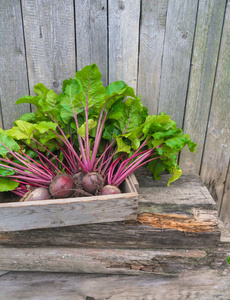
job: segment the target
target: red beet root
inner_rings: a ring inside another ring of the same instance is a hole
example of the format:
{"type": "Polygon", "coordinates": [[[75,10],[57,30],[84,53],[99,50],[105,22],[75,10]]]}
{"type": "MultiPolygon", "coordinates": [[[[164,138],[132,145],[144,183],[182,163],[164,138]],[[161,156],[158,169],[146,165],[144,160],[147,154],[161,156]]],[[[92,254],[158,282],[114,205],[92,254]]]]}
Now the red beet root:
{"type": "Polygon", "coordinates": [[[82,180],[82,185],[85,191],[90,192],[88,193],[96,194],[102,190],[104,183],[102,176],[98,173],[94,172],[92,172],[85,175],[82,180]]]}
{"type": "Polygon", "coordinates": [[[31,201],[45,200],[50,199],[51,196],[48,190],[48,189],[42,187],[38,187],[26,193],[22,199],[20,200],[21,202],[24,201],[24,202],[31,201]]]}
{"type": "Polygon", "coordinates": [[[67,174],[61,174],[63,175],[59,175],[54,178],[49,187],[49,190],[51,194],[54,198],[67,198],[71,196],[74,192],[75,186],[74,180],[72,176],[67,174]]]}
{"type": "Polygon", "coordinates": [[[101,195],[105,195],[120,194],[121,192],[121,191],[117,186],[111,185],[107,185],[103,187],[101,193],[101,195]]]}

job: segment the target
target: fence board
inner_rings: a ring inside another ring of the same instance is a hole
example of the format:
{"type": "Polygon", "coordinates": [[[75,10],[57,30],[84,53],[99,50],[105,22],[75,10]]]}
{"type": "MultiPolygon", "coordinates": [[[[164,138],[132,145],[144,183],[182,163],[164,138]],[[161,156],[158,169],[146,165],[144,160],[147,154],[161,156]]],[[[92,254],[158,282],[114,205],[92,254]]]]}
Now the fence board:
{"type": "Polygon", "coordinates": [[[75,1],[76,30],[77,48],[77,68],[78,70],[82,69],[85,65],[96,63],[98,66],[103,76],[102,79],[105,86],[107,85],[107,19],[107,0],[92,1],[88,0],[86,1],[82,0],[80,1],[75,1]]]}
{"type": "Polygon", "coordinates": [[[167,6],[168,0],[162,0],[154,1],[149,0],[145,1],[142,1],[141,26],[140,29],[140,44],[139,63],[138,86],[138,94],[142,95],[142,100],[144,104],[148,109],[150,114],[157,114],[161,72],[161,66],[163,51],[163,45],[165,33],[166,18],[167,6]]]}
{"type": "Polygon", "coordinates": [[[110,83],[117,80],[123,80],[129,85],[133,87],[136,92],[137,84],[137,73],[138,51],[139,28],[140,6],[140,0],[115,1],[109,0],[108,12],[109,16],[109,81],[110,83]]]}
{"type": "Polygon", "coordinates": [[[162,70],[159,104],[158,112],[164,112],[169,115],[178,123],[178,127],[182,127],[184,112],[185,101],[186,97],[190,66],[190,61],[193,41],[196,17],[198,1],[197,0],[191,1],[187,0],[183,1],[179,0],[169,0],[168,7],[166,24],[166,28],[164,48],[162,70]]]}
{"type": "Polygon", "coordinates": [[[221,34],[226,2],[225,0],[200,0],[196,29],[194,48],[193,52],[191,73],[190,78],[188,95],[184,126],[184,132],[190,134],[191,139],[195,141],[198,145],[197,150],[196,156],[187,149],[183,150],[180,156],[180,166],[185,173],[199,174],[200,167],[202,156],[209,113],[215,74],[219,49],[221,34]]]}
{"type": "Polygon", "coordinates": [[[22,0],[25,33],[28,67],[30,89],[31,93],[33,90],[33,86],[39,82],[45,84],[48,88],[52,89],[56,92],[60,92],[62,87],[62,81],[67,78],[74,76],[76,70],[75,55],[74,13],[73,2],[61,0],[62,1],[56,0],[52,1],[40,0],[36,1],[22,0]]]}
{"type": "Polygon", "coordinates": [[[20,1],[0,1],[0,41],[1,39],[0,48],[0,70],[1,74],[0,79],[0,93],[2,116],[0,114],[0,126],[6,129],[10,128],[13,124],[14,121],[24,113],[29,112],[30,108],[29,105],[25,105],[15,106],[15,101],[26,94],[28,94],[28,87],[26,66],[24,42],[21,11],[20,1]]]}
{"type": "Polygon", "coordinates": [[[229,137],[230,133],[230,112],[229,108],[230,100],[230,86],[229,82],[230,74],[230,2],[228,2],[225,18],[223,34],[221,42],[221,46],[214,91],[212,104],[209,123],[202,164],[201,172],[201,176],[203,180],[208,187],[212,195],[217,202],[218,206],[220,206],[223,193],[224,185],[229,161],[230,147],[230,141],[229,137]]]}
{"type": "Polygon", "coordinates": [[[220,214],[220,218],[224,223],[224,224],[229,231],[230,231],[230,163],[229,161],[228,171],[225,182],[225,186],[224,191],[221,208],[220,214]]]}

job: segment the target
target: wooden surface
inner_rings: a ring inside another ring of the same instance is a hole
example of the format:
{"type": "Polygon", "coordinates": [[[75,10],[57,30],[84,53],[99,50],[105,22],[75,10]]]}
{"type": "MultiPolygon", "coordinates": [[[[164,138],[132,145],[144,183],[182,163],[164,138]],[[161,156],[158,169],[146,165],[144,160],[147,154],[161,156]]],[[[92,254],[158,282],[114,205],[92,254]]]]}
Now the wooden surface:
{"type": "Polygon", "coordinates": [[[109,35],[109,84],[117,80],[122,80],[132,87],[133,87],[136,92],[137,82],[138,52],[139,29],[140,7],[140,0],[134,0],[118,1],[108,0],[109,13],[108,17],[109,35]]]}
{"type": "Polygon", "coordinates": [[[61,92],[62,88],[62,81],[75,75],[76,66],[75,55],[74,17],[73,3],[69,1],[58,0],[50,1],[41,0],[34,2],[27,0],[22,0],[22,9],[24,25],[26,49],[28,66],[30,93],[33,93],[33,89],[34,85],[40,82],[56,92],[61,92]]]}
{"type": "Polygon", "coordinates": [[[28,94],[28,88],[27,67],[26,63],[24,39],[22,21],[20,2],[11,0],[12,1],[1,1],[0,5],[0,70],[1,74],[0,79],[0,99],[1,103],[0,118],[0,126],[7,130],[13,126],[13,122],[23,114],[29,112],[29,108],[28,104],[25,104],[20,107],[15,108],[15,101],[26,94],[28,94]]]}
{"type": "Polygon", "coordinates": [[[139,62],[138,83],[138,94],[142,95],[142,100],[145,106],[147,106],[150,114],[157,114],[160,85],[163,50],[165,31],[166,20],[167,6],[168,0],[161,0],[155,1],[147,0],[142,2],[141,15],[140,38],[139,62]]]}
{"type": "Polygon", "coordinates": [[[13,300],[17,299],[24,300],[64,300],[104,300],[108,299],[115,300],[119,299],[124,300],[159,300],[163,299],[168,300],[176,299],[185,300],[208,300],[212,299],[223,300],[228,299],[230,294],[229,275],[225,270],[212,270],[203,268],[196,271],[188,270],[183,272],[182,276],[178,278],[168,276],[163,278],[157,275],[149,276],[130,276],[120,275],[112,276],[95,274],[97,275],[89,274],[81,275],[70,273],[49,273],[13,272],[3,275],[0,279],[0,300],[13,300]]]}
{"type": "Polygon", "coordinates": [[[148,108],[150,113],[164,111],[172,116],[198,144],[197,155],[184,150],[179,157],[183,173],[201,174],[203,180],[221,209],[224,191],[230,153],[228,140],[229,120],[228,113],[230,109],[229,96],[230,89],[229,82],[229,0],[194,0],[130,1],[107,1],[103,0],[93,1],[67,1],[61,0],[50,1],[40,0],[33,4],[30,0],[11,1],[1,1],[0,8],[1,19],[0,28],[1,43],[0,48],[0,69],[2,73],[0,81],[0,126],[8,129],[19,115],[30,110],[28,105],[12,106],[18,98],[29,93],[33,94],[33,85],[41,81],[50,88],[60,93],[63,79],[71,77],[84,65],[96,62],[102,71],[104,84],[117,80],[124,80],[142,94],[143,102],[148,108]]]}
{"type": "Polygon", "coordinates": [[[108,82],[107,75],[107,13],[107,0],[94,1],[86,0],[75,1],[76,34],[77,52],[77,69],[80,70],[86,65],[89,64],[96,63],[100,70],[103,76],[102,78],[104,86],[107,86],[108,82]]]}
{"type": "Polygon", "coordinates": [[[192,174],[197,174],[199,173],[206,133],[206,125],[208,121],[214,81],[220,42],[223,21],[224,17],[226,1],[224,0],[217,1],[201,0],[199,3],[199,9],[197,19],[191,70],[184,125],[184,132],[190,134],[191,139],[195,141],[198,145],[196,154],[189,152],[188,147],[181,153],[179,163],[184,172],[192,174]]]}
{"type": "Polygon", "coordinates": [[[191,1],[187,0],[182,1],[178,0],[169,0],[167,13],[165,37],[163,58],[159,103],[158,112],[164,112],[172,117],[177,123],[180,128],[182,127],[186,95],[189,76],[190,64],[195,26],[198,1],[196,0],[191,1]]]}
{"type": "Polygon", "coordinates": [[[92,224],[42,230],[31,230],[23,232],[19,231],[0,233],[0,245],[9,245],[13,247],[32,247],[53,246],[101,248],[134,249],[158,249],[167,248],[196,249],[200,247],[213,247],[219,243],[220,237],[220,231],[218,228],[218,222],[216,206],[214,202],[198,175],[184,175],[177,181],[167,188],[167,182],[170,175],[163,175],[161,181],[154,181],[152,177],[148,174],[147,170],[143,168],[136,174],[140,185],[139,190],[138,216],[137,221],[123,222],[112,222],[101,224],[92,224]]]}
{"type": "Polygon", "coordinates": [[[230,2],[228,2],[227,8],[225,16],[224,26],[218,63],[214,90],[209,121],[207,136],[205,144],[204,153],[201,169],[201,177],[202,179],[208,187],[212,195],[220,208],[221,205],[221,200],[223,196],[224,187],[227,175],[228,166],[230,157],[230,86],[229,82],[230,74],[230,50],[229,52],[230,44],[230,2]],[[214,160],[216,164],[212,164],[214,160]],[[218,168],[214,167],[218,165],[218,168]]]}
{"type": "Polygon", "coordinates": [[[220,257],[224,254],[225,256],[230,255],[230,247],[219,253],[218,249],[214,248],[208,251],[196,249],[194,250],[154,250],[140,249],[136,250],[124,249],[101,249],[52,247],[26,248],[0,247],[0,265],[3,270],[16,271],[34,271],[57,272],[64,272],[102,274],[116,274],[139,275],[151,274],[169,276],[177,276],[183,271],[191,269],[194,270],[204,267],[208,267],[211,269],[217,269],[224,264],[224,268],[228,270],[228,266],[225,257],[220,257]]]}
{"type": "Polygon", "coordinates": [[[223,198],[220,214],[220,218],[224,223],[224,224],[229,231],[230,233],[230,200],[229,202],[230,196],[230,162],[228,168],[228,173],[225,182],[225,186],[223,198]]]}
{"type": "Polygon", "coordinates": [[[127,178],[124,182],[124,186],[123,193],[116,195],[96,196],[60,199],[44,200],[34,202],[30,201],[26,202],[2,203],[0,205],[0,232],[9,231],[34,229],[35,228],[45,228],[85,224],[107,222],[112,222],[126,220],[135,220],[137,216],[138,195],[133,184],[131,182],[130,178],[127,178]]]}

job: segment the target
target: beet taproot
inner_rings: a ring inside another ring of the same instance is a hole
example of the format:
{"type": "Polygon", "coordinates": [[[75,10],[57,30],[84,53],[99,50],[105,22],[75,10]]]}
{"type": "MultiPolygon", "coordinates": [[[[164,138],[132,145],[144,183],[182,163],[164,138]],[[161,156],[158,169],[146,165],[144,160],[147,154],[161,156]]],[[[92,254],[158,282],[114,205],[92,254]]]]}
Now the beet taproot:
{"type": "Polygon", "coordinates": [[[101,191],[101,195],[107,195],[120,194],[121,192],[121,191],[117,186],[111,185],[105,185],[102,189],[101,191]]]}
{"type": "Polygon", "coordinates": [[[88,193],[96,194],[100,193],[104,185],[104,181],[102,177],[99,173],[95,172],[90,172],[92,173],[88,173],[85,175],[84,176],[82,180],[82,185],[85,191],[90,192],[88,193]]]}
{"type": "Polygon", "coordinates": [[[21,198],[20,202],[34,201],[45,200],[50,199],[51,197],[49,190],[43,187],[38,187],[29,191],[21,198]]]}
{"type": "Polygon", "coordinates": [[[51,195],[55,198],[67,198],[71,196],[74,193],[75,189],[75,183],[73,177],[73,176],[66,174],[62,174],[60,175],[59,175],[54,178],[49,186],[49,191],[51,195]]]}

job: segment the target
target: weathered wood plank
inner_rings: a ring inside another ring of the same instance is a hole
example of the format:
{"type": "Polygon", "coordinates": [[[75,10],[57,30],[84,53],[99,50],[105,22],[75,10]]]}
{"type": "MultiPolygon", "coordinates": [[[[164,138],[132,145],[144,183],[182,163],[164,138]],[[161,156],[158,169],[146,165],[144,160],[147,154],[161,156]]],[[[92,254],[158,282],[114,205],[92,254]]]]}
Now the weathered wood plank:
{"type": "Polygon", "coordinates": [[[1,276],[9,272],[10,271],[6,271],[0,270],[0,276],[1,276]]]}
{"type": "Polygon", "coordinates": [[[187,89],[189,75],[191,54],[193,41],[198,0],[191,1],[187,0],[183,1],[177,0],[169,0],[168,5],[166,25],[166,29],[164,47],[162,67],[162,71],[158,112],[164,112],[170,115],[173,120],[175,120],[180,128],[182,127],[187,89]]]}
{"type": "Polygon", "coordinates": [[[0,282],[1,296],[1,300],[29,299],[44,300],[42,299],[51,300],[67,300],[80,299],[78,300],[109,299],[113,300],[122,299],[127,299],[138,300],[142,299],[149,300],[156,300],[161,299],[170,300],[174,299],[187,300],[192,300],[196,299],[203,300],[217,299],[220,300],[229,298],[230,290],[229,283],[230,275],[221,270],[212,270],[204,268],[195,271],[191,270],[184,271],[182,276],[178,278],[168,276],[163,278],[158,275],[146,276],[131,276],[119,275],[115,276],[86,274],[82,275],[70,273],[51,273],[29,272],[11,272],[3,277],[0,282]]]}
{"type": "Polygon", "coordinates": [[[22,0],[22,5],[24,21],[25,36],[27,55],[30,92],[33,93],[33,88],[35,84],[41,82],[50,89],[52,89],[56,92],[60,92],[62,88],[62,81],[67,78],[74,76],[76,71],[75,52],[74,14],[73,1],[66,1],[60,0],[49,1],[41,0],[34,2],[27,0],[22,0]]]}
{"type": "Polygon", "coordinates": [[[12,127],[14,121],[21,116],[21,115],[30,111],[30,107],[26,104],[18,106],[15,106],[16,100],[28,93],[28,82],[26,64],[22,19],[20,1],[0,1],[0,41],[1,39],[0,47],[0,70],[1,74],[0,79],[0,98],[1,104],[0,123],[0,127],[4,127],[4,129],[8,129],[12,127]]]}
{"type": "Polygon", "coordinates": [[[185,116],[184,127],[184,132],[190,134],[191,139],[197,143],[198,145],[196,154],[192,153],[186,148],[181,153],[179,163],[183,172],[188,173],[199,174],[200,167],[202,156],[208,119],[216,68],[223,21],[225,10],[226,0],[199,0],[199,6],[196,29],[191,71],[185,116]]]}
{"type": "Polygon", "coordinates": [[[0,233],[0,245],[29,247],[40,246],[56,246],[102,248],[133,249],[151,249],[174,248],[186,249],[211,248],[218,245],[220,240],[220,232],[218,225],[217,212],[198,209],[193,209],[190,216],[183,213],[172,214],[168,213],[153,213],[145,212],[138,215],[138,222],[133,221],[127,222],[121,222],[101,224],[95,224],[81,225],[62,228],[52,228],[44,230],[36,230],[9,232],[0,233]]]}
{"type": "Polygon", "coordinates": [[[208,128],[204,151],[201,172],[201,177],[220,208],[224,187],[230,155],[230,141],[229,137],[230,133],[230,85],[229,81],[230,75],[230,3],[228,0],[225,17],[223,33],[221,42],[221,46],[214,89],[212,103],[208,128]]]}
{"type": "Polygon", "coordinates": [[[229,161],[228,172],[225,181],[225,185],[222,202],[221,207],[220,215],[220,219],[224,222],[224,224],[229,231],[230,233],[230,163],[229,161]]]}
{"type": "Polygon", "coordinates": [[[142,99],[143,103],[148,109],[150,114],[157,114],[158,108],[158,102],[160,86],[161,69],[161,65],[163,53],[163,45],[165,33],[166,17],[167,8],[168,0],[160,1],[162,0],[154,1],[148,0],[146,1],[142,1],[141,17],[140,36],[139,66],[138,79],[138,94],[142,95],[142,99]]]}
{"type": "Polygon", "coordinates": [[[65,226],[80,224],[120,221],[125,220],[131,220],[136,219],[137,203],[138,199],[136,193],[124,193],[115,197],[114,195],[94,197],[77,198],[73,198],[57,200],[36,201],[36,204],[27,202],[0,204],[0,231],[6,231],[25,230],[37,228],[43,228],[65,226]]]}
{"type": "Polygon", "coordinates": [[[205,187],[197,175],[188,176],[182,176],[178,181],[173,183],[170,187],[166,187],[169,175],[163,175],[160,182],[153,181],[152,177],[147,177],[148,172],[141,168],[142,176],[138,177],[140,183],[146,186],[139,188],[138,222],[121,222],[102,224],[95,224],[62,228],[58,229],[34,230],[24,232],[11,232],[1,233],[0,238],[0,244],[5,245],[38,246],[47,245],[59,246],[61,245],[79,247],[117,248],[148,249],[169,247],[178,248],[212,247],[219,243],[220,231],[217,226],[218,222],[217,217],[216,205],[205,187]]]}
{"type": "Polygon", "coordinates": [[[140,14],[140,0],[115,1],[109,0],[108,3],[109,37],[109,83],[113,82],[117,80],[122,80],[132,87],[133,87],[136,92],[137,82],[137,75],[138,53],[139,22],[140,14]]]}
{"type": "Polygon", "coordinates": [[[80,70],[86,65],[96,63],[100,70],[103,76],[102,79],[104,85],[107,86],[108,82],[107,77],[107,68],[108,70],[107,61],[107,0],[94,1],[86,0],[82,0],[80,1],[75,1],[76,32],[77,48],[77,69],[80,70]]]}
{"type": "MultiPolygon", "coordinates": [[[[78,273],[117,274],[126,274],[141,275],[148,274],[171,275],[177,275],[187,269],[195,269],[207,266],[215,268],[213,255],[209,255],[206,251],[197,249],[191,250],[135,250],[125,249],[127,250],[110,249],[62,248],[56,248],[50,247],[42,248],[18,248],[0,247],[0,267],[6,270],[23,271],[70,272],[78,273]]],[[[226,260],[224,257],[222,261],[226,260]]],[[[216,267],[219,267],[217,263],[216,267]]]]}

